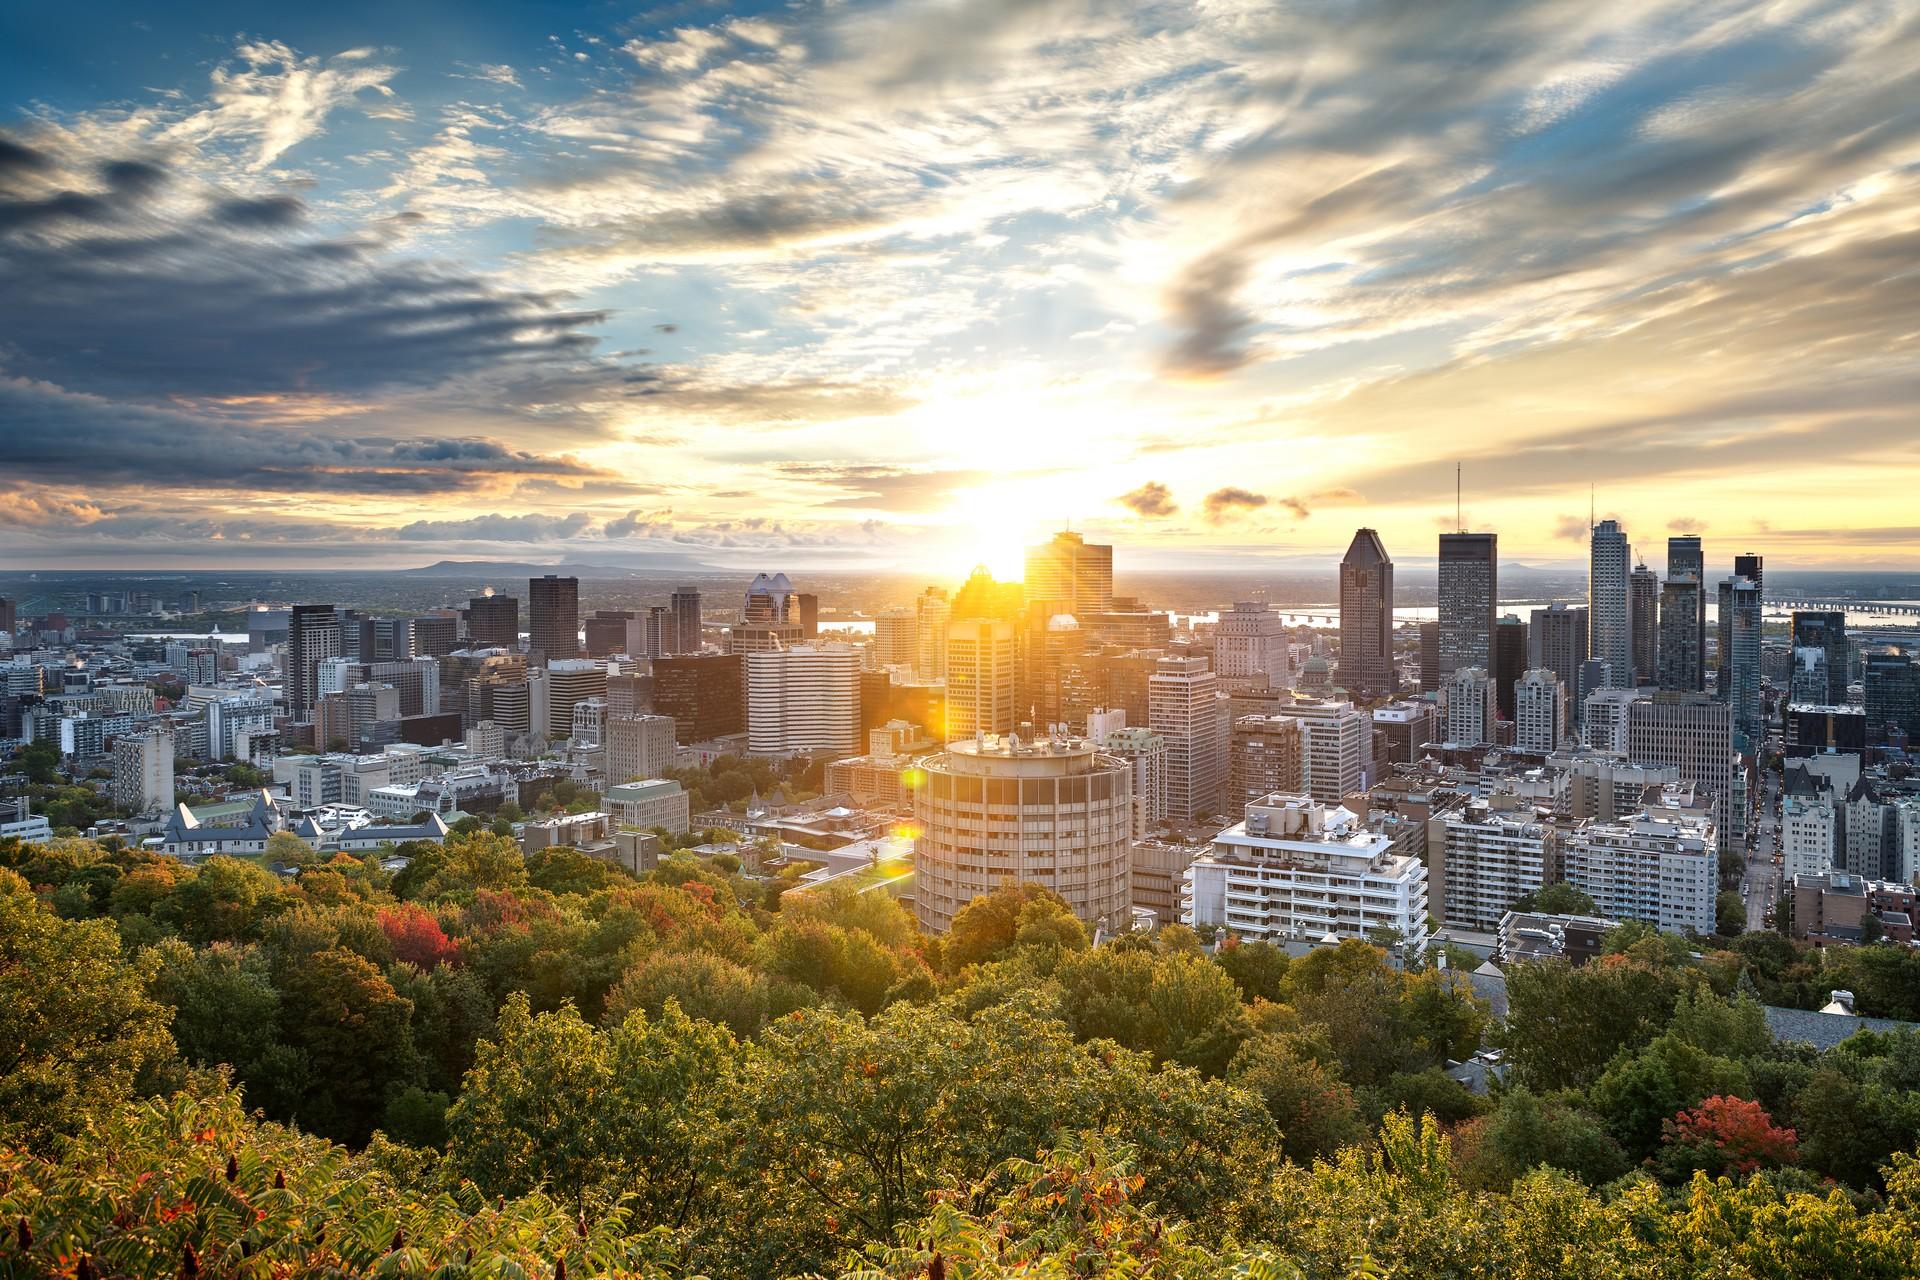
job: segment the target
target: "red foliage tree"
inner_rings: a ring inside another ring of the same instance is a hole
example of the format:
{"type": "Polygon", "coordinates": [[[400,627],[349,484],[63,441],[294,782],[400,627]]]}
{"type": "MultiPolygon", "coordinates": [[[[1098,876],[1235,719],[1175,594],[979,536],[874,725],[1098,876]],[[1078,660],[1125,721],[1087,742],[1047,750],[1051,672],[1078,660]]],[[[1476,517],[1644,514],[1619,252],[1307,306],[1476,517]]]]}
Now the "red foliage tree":
{"type": "Polygon", "coordinates": [[[397,960],[429,971],[441,963],[457,963],[460,956],[459,944],[447,936],[435,916],[417,904],[408,902],[382,909],[379,914],[379,924],[389,941],[397,960]]]}
{"type": "Polygon", "coordinates": [[[1797,1158],[1797,1136],[1794,1130],[1775,1125],[1766,1109],[1757,1102],[1727,1095],[1705,1098],[1697,1107],[1682,1111],[1663,1123],[1666,1148],[1662,1153],[1662,1163],[1673,1166],[1676,1173],[1689,1169],[1703,1169],[1712,1174],[1746,1175],[1761,1168],[1792,1164],[1797,1158]]]}

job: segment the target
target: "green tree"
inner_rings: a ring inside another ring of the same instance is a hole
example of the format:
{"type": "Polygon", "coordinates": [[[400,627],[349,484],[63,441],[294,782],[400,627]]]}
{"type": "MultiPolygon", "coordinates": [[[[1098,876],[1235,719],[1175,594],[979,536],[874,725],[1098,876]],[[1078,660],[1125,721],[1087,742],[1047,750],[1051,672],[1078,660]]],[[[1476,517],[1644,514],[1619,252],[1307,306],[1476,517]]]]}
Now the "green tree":
{"type": "Polygon", "coordinates": [[[1260,1098],[1279,1130],[1283,1150],[1287,1158],[1304,1163],[1328,1155],[1362,1138],[1366,1132],[1351,1091],[1332,1063],[1307,1050],[1296,1037],[1261,1033],[1244,1043],[1230,1064],[1228,1080],[1260,1098]]]}
{"type": "Polygon", "coordinates": [[[1624,960],[1603,959],[1576,968],[1561,960],[1543,960],[1510,967],[1507,974],[1509,1012],[1501,1037],[1523,1081],[1540,1091],[1582,1086],[1594,1080],[1620,1050],[1643,1046],[1664,1028],[1685,984],[1674,972],[1624,960]]]}
{"type": "Polygon", "coordinates": [[[1506,1093],[1492,1112],[1470,1123],[1460,1136],[1462,1177],[1470,1186],[1502,1192],[1531,1169],[1547,1166],[1566,1171],[1590,1185],[1601,1185],[1628,1172],[1626,1155],[1597,1118],[1565,1102],[1540,1096],[1523,1087],[1506,1093]]]}
{"type": "Polygon", "coordinates": [[[354,1145],[363,1144],[382,1118],[388,1096],[420,1081],[422,1067],[411,1034],[412,1003],[397,994],[378,968],[352,951],[336,948],[316,952],[281,978],[283,1034],[290,1045],[303,1053],[311,1073],[309,1086],[294,1114],[304,1127],[354,1145]]]}
{"type": "Polygon", "coordinates": [[[118,1105],[142,1074],[174,1056],[166,1009],[147,994],[153,961],[128,962],[122,958],[117,931],[105,921],[63,922],[38,902],[18,874],[0,868],[0,1138],[38,1151],[48,1148],[57,1134],[73,1133],[118,1105]]]}
{"type": "Polygon", "coordinates": [[[1058,894],[1034,884],[1006,884],[972,900],[957,913],[946,936],[946,955],[949,966],[955,970],[991,959],[1013,946],[1020,928],[1037,923],[1037,914],[1028,914],[1027,908],[1038,903],[1037,912],[1073,920],[1071,908],[1058,894]]]}
{"type": "Polygon", "coordinates": [[[702,951],[656,951],[628,972],[609,994],[604,1017],[609,1024],[616,1024],[636,1009],[658,1017],[672,1000],[689,1016],[719,1023],[744,1040],[759,1032],[769,1013],[769,984],[766,977],[722,957],[702,951]]]}

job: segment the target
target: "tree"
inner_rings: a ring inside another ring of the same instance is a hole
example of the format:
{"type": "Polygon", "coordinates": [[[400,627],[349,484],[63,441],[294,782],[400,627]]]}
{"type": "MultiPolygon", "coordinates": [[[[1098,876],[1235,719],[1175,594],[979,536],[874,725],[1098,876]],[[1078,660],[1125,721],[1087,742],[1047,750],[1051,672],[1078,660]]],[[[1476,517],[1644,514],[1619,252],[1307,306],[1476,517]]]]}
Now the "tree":
{"type": "Polygon", "coordinates": [[[1723,937],[1736,937],[1745,931],[1747,920],[1747,912],[1745,900],[1737,891],[1723,890],[1716,897],[1716,933],[1723,937]]]}
{"type": "Polygon", "coordinates": [[[1507,1093],[1492,1112],[1466,1125],[1458,1138],[1463,1178],[1471,1186],[1503,1192],[1530,1170],[1544,1166],[1565,1170],[1590,1185],[1601,1185],[1628,1172],[1626,1156],[1598,1119],[1572,1105],[1519,1088],[1507,1093]]]}
{"type": "Polygon", "coordinates": [[[1668,1032],[1637,1051],[1620,1053],[1588,1091],[1589,1101],[1616,1139],[1633,1159],[1649,1157],[1660,1143],[1663,1123],[1679,1111],[1717,1094],[1748,1094],[1752,1089],[1740,1064],[1707,1052],[1668,1032]]]}
{"type": "Polygon", "coordinates": [[[269,836],[264,849],[264,856],[267,862],[296,866],[303,865],[315,858],[315,850],[307,842],[291,832],[279,831],[269,836]]]}
{"type": "Polygon", "coordinates": [[[459,957],[459,945],[447,936],[438,919],[417,903],[408,902],[380,909],[377,917],[382,931],[390,943],[395,960],[427,970],[443,963],[456,963],[459,957]]]}
{"type": "Polygon", "coordinates": [[[1704,1099],[1694,1108],[1682,1111],[1663,1124],[1663,1148],[1658,1159],[1664,1175],[1675,1181],[1701,1170],[1711,1176],[1743,1176],[1763,1168],[1774,1168],[1794,1162],[1798,1155],[1795,1131],[1777,1127],[1761,1104],[1741,1098],[1716,1096],[1704,1099]]]}
{"type": "Polygon", "coordinates": [[[722,957],[702,951],[656,951],[628,972],[609,994],[604,1017],[608,1025],[617,1024],[636,1009],[658,1017],[671,1000],[687,1015],[724,1025],[743,1040],[757,1033],[767,1020],[769,1009],[769,984],[766,977],[722,957]]]}
{"type": "Polygon", "coordinates": [[[709,1180],[717,1175],[727,1150],[721,1112],[729,1090],[736,1045],[724,1028],[686,1018],[673,1003],[655,1020],[636,1010],[616,1026],[597,1032],[569,1006],[548,1014],[531,1015],[524,996],[514,996],[504,1007],[495,1039],[482,1045],[459,1101],[448,1115],[452,1166],[492,1194],[517,1194],[545,1186],[585,1220],[625,1207],[641,1225],[685,1226],[709,1180]]]}
{"type": "Polygon", "coordinates": [[[49,1149],[57,1135],[75,1132],[114,1108],[141,1074],[174,1056],[166,1009],[147,994],[146,984],[154,966],[150,959],[131,964],[122,958],[117,931],[108,921],[64,922],[41,905],[16,873],[0,868],[0,1139],[36,1150],[49,1149]]]}
{"type": "Polygon", "coordinates": [[[1228,1080],[1260,1098],[1279,1130],[1283,1151],[1288,1158],[1303,1163],[1329,1155],[1362,1137],[1365,1132],[1350,1089],[1332,1065],[1304,1049],[1295,1037],[1259,1033],[1242,1045],[1230,1064],[1228,1080]]]}
{"type": "Polygon", "coordinates": [[[317,952],[284,974],[281,983],[284,1034],[289,1044],[304,1054],[312,1072],[309,1088],[294,1114],[304,1127],[351,1144],[363,1144],[380,1121],[388,1095],[418,1082],[422,1068],[411,1035],[412,1003],[399,995],[375,966],[349,950],[335,948],[317,952]]]}
{"type": "Polygon", "coordinates": [[[972,900],[957,913],[947,934],[946,955],[950,966],[955,970],[991,959],[1015,944],[1017,931],[1025,924],[1033,924],[1036,917],[1024,914],[1029,904],[1043,904],[1040,910],[1072,919],[1071,907],[1057,893],[1035,884],[1006,884],[972,900]]]}
{"type": "Polygon", "coordinates": [[[1581,1086],[1595,1079],[1619,1050],[1639,1048],[1659,1033],[1671,1015],[1684,983],[1674,973],[1623,959],[1604,958],[1576,968],[1562,960],[1544,960],[1510,967],[1507,975],[1509,1010],[1501,1038],[1524,1082],[1541,1091],[1581,1086]]]}
{"type": "Polygon", "coordinates": [[[34,741],[23,747],[16,758],[15,765],[25,776],[29,783],[36,785],[52,785],[59,781],[60,751],[53,744],[42,741],[34,741]]]}
{"type": "Polygon", "coordinates": [[[1512,910],[1553,914],[1593,916],[1597,910],[1595,900],[1588,894],[1563,881],[1556,881],[1519,898],[1512,905],[1512,910]]]}
{"type": "Polygon", "coordinates": [[[1244,942],[1232,937],[1215,955],[1215,960],[1236,984],[1244,1001],[1251,1003],[1257,999],[1279,1002],[1284,998],[1289,959],[1284,951],[1268,942],[1244,942]]]}
{"type": "Polygon", "coordinates": [[[157,904],[156,915],[173,925],[185,939],[199,946],[218,941],[245,941],[256,937],[261,926],[276,913],[292,905],[279,881],[269,872],[253,862],[218,855],[205,862],[174,888],[165,903],[157,904]]]}

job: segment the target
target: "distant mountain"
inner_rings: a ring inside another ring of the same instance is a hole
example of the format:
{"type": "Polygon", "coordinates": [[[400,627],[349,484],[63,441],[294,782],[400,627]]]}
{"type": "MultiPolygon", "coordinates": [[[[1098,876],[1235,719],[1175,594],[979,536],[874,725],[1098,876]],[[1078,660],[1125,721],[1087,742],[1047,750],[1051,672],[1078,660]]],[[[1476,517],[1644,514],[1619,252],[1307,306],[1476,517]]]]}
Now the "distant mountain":
{"type": "Polygon", "coordinates": [[[426,577],[536,577],[549,574],[587,579],[621,579],[671,573],[716,573],[720,571],[688,554],[670,553],[649,553],[632,557],[631,563],[616,565],[580,563],[547,564],[530,562],[475,560],[466,561],[444,560],[429,565],[391,572],[405,576],[426,577]]]}

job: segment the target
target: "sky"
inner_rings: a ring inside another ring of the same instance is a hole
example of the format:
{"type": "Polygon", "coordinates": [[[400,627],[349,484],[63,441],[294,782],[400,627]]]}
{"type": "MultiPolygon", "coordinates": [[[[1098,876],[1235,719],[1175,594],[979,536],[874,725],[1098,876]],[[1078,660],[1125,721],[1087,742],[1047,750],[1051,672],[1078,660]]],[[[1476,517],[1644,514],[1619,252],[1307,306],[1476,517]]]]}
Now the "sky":
{"type": "Polygon", "coordinates": [[[1757,549],[1773,564],[1913,567],[1920,545],[1920,2],[1355,0],[1004,0],[643,5],[424,3],[5,5],[0,21],[0,562],[13,567],[405,567],[454,558],[816,569],[1014,567],[1020,546],[1064,525],[1118,545],[1122,568],[1243,568],[1336,558],[1363,523],[1404,563],[1432,560],[1436,533],[1464,524],[1497,531],[1508,562],[1579,561],[1591,511],[1618,518],[1654,564],[1669,532],[1703,532],[1712,562],[1757,549]]]}

